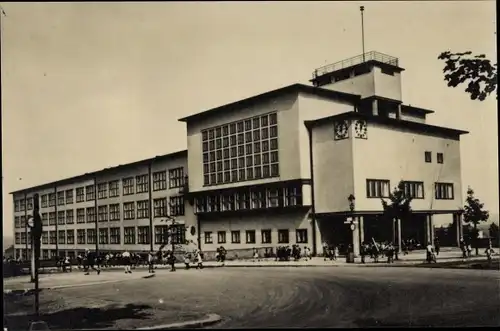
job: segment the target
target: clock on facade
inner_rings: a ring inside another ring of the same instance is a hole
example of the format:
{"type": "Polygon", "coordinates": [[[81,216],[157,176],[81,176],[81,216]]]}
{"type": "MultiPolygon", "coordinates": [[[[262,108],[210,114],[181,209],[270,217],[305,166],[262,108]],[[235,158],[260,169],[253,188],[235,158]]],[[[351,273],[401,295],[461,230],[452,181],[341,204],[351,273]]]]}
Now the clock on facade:
{"type": "Polygon", "coordinates": [[[27,221],[27,223],[28,227],[33,228],[34,228],[34,219],[33,217],[29,217],[27,221]]]}
{"type": "Polygon", "coordinates": [[[357,120],[355,123],[354,127],[355,131],[355,136],[356,138],[367,139],[367,125],[366,121],[362,120],[357,120]]]}
{"type": "Polygon", "coordinates": [[[338,140],[348,138],[348,121],[344,120],[345,121],[341,121],[335,122],[334,127],[334,136],[335,140],[338,140]]]}

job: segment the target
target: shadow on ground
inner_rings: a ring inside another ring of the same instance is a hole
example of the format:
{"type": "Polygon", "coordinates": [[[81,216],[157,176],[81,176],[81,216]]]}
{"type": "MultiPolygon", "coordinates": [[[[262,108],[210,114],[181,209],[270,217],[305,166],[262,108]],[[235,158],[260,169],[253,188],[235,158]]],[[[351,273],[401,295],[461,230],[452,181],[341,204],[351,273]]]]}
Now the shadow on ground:
{"type": "MultiPolygon", "coordinates": [[[[142,305],[128,304],[124,306],[112,305],[100,308],[87,308],[81,307],[62,310],[56,312],[43,314],[40,319],[46,322],[51,330],[92,329],[97,329],[112,328],[118,320],[125,319],[136,319],[145,320],[151,317],[151,313],[146,312],[146,310],[151,311],[152,307],[148,305],[142,305]]],[[[4,325],[10,330],[28,330],[31,322],[38,320],[34,314],[23,314],[21,315],[10,315],[4,316],[4,325]]]]}

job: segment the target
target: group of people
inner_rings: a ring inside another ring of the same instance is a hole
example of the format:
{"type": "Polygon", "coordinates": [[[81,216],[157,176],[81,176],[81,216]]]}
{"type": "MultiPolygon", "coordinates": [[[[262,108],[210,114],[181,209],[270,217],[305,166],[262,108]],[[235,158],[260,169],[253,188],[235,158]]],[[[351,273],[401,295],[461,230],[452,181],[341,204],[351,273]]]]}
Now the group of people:
{"type": "MultiPolygon", "coordinates": [[[[281,246],[277,247],[276,251],[275,260],[278,261],[289,261],[292,257],[295,261],[299,261],[303,258],[306,260],[312,259],[312,254],[311,250],[307,245],[302,248],[298,244],[294,244],[291,246],[281,246]]],[[[255,249],[255,253],[257,253],[257,249],[255,249]]],[[[255,255],[254,258],[255,260],[255,255]]]]}

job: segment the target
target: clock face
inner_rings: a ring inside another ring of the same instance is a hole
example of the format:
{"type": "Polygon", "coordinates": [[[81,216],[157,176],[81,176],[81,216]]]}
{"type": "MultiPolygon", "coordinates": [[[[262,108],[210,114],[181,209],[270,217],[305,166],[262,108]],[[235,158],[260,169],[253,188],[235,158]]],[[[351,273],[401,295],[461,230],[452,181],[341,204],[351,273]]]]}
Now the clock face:
{"type": "Polygon", "coordinates": [[[348,125],[347,121],[339,121],[341,122],[336,122],[334,126],[335,140],[344,139],[348,137],[348,125]]]}
{"type": "Polygon", "coordinates": [[[28,217],[27,223],[29,227],[33,228],[34,226],[34,218],[30,217],[29,219],[28,217]]]}

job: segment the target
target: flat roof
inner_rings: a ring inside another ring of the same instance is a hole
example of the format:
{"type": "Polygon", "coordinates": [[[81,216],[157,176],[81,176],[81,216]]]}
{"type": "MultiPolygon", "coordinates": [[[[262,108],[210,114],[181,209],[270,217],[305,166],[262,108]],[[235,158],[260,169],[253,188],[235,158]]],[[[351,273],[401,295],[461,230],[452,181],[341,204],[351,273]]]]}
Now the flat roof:
{"type": "Polygon", "coordinates": [[[91,172],[55,181],[31,187],[11,192],[9,193],[12,194],[22,193],[35,190],[40,190],[46,188],[72,183],[76,181],[85,179],[94,176],[104,174],[110,172],[119,170],[138,166],[151,163],[155,161],[160,161],[168,159],[185,155],[187,156],[187,150],[183,150],[171,153],[157,156],[150,158],[137,161],[130,163],[114,166],[91,172]]]}
{"type": "Polygon", "coordinates": [[[230,110],[241,110],[242,107],[261,101],[292,92],[302,92],[320,96],[334,100],[342,100],[355,103],[361,99],[360,95],[335,91],[307,85],[297,83],[257,95],[208,110],[201,112],[179,119],[182,122],[187,122],[204,118],[230,110]]]}
{"type": "Polygon", "coordinates": [[[449,136],[458,136],[462,134],[467,134],[470,132],[461,130],[438,126],[422,123],[398,119],[376,116],[370,114],[366,114],[358,112],[347,112],[340,114],[326,117],[315,120],[307,121],[303,121],[307,128],[311,128],[321,124],[326,123],[332,120],[338,120],[354,118],[359,119],[364,119],[368,121],[383,124],[390,126],[402,128],[412,129],[419,132],[427,132],[438,133],[449,136]]]}

